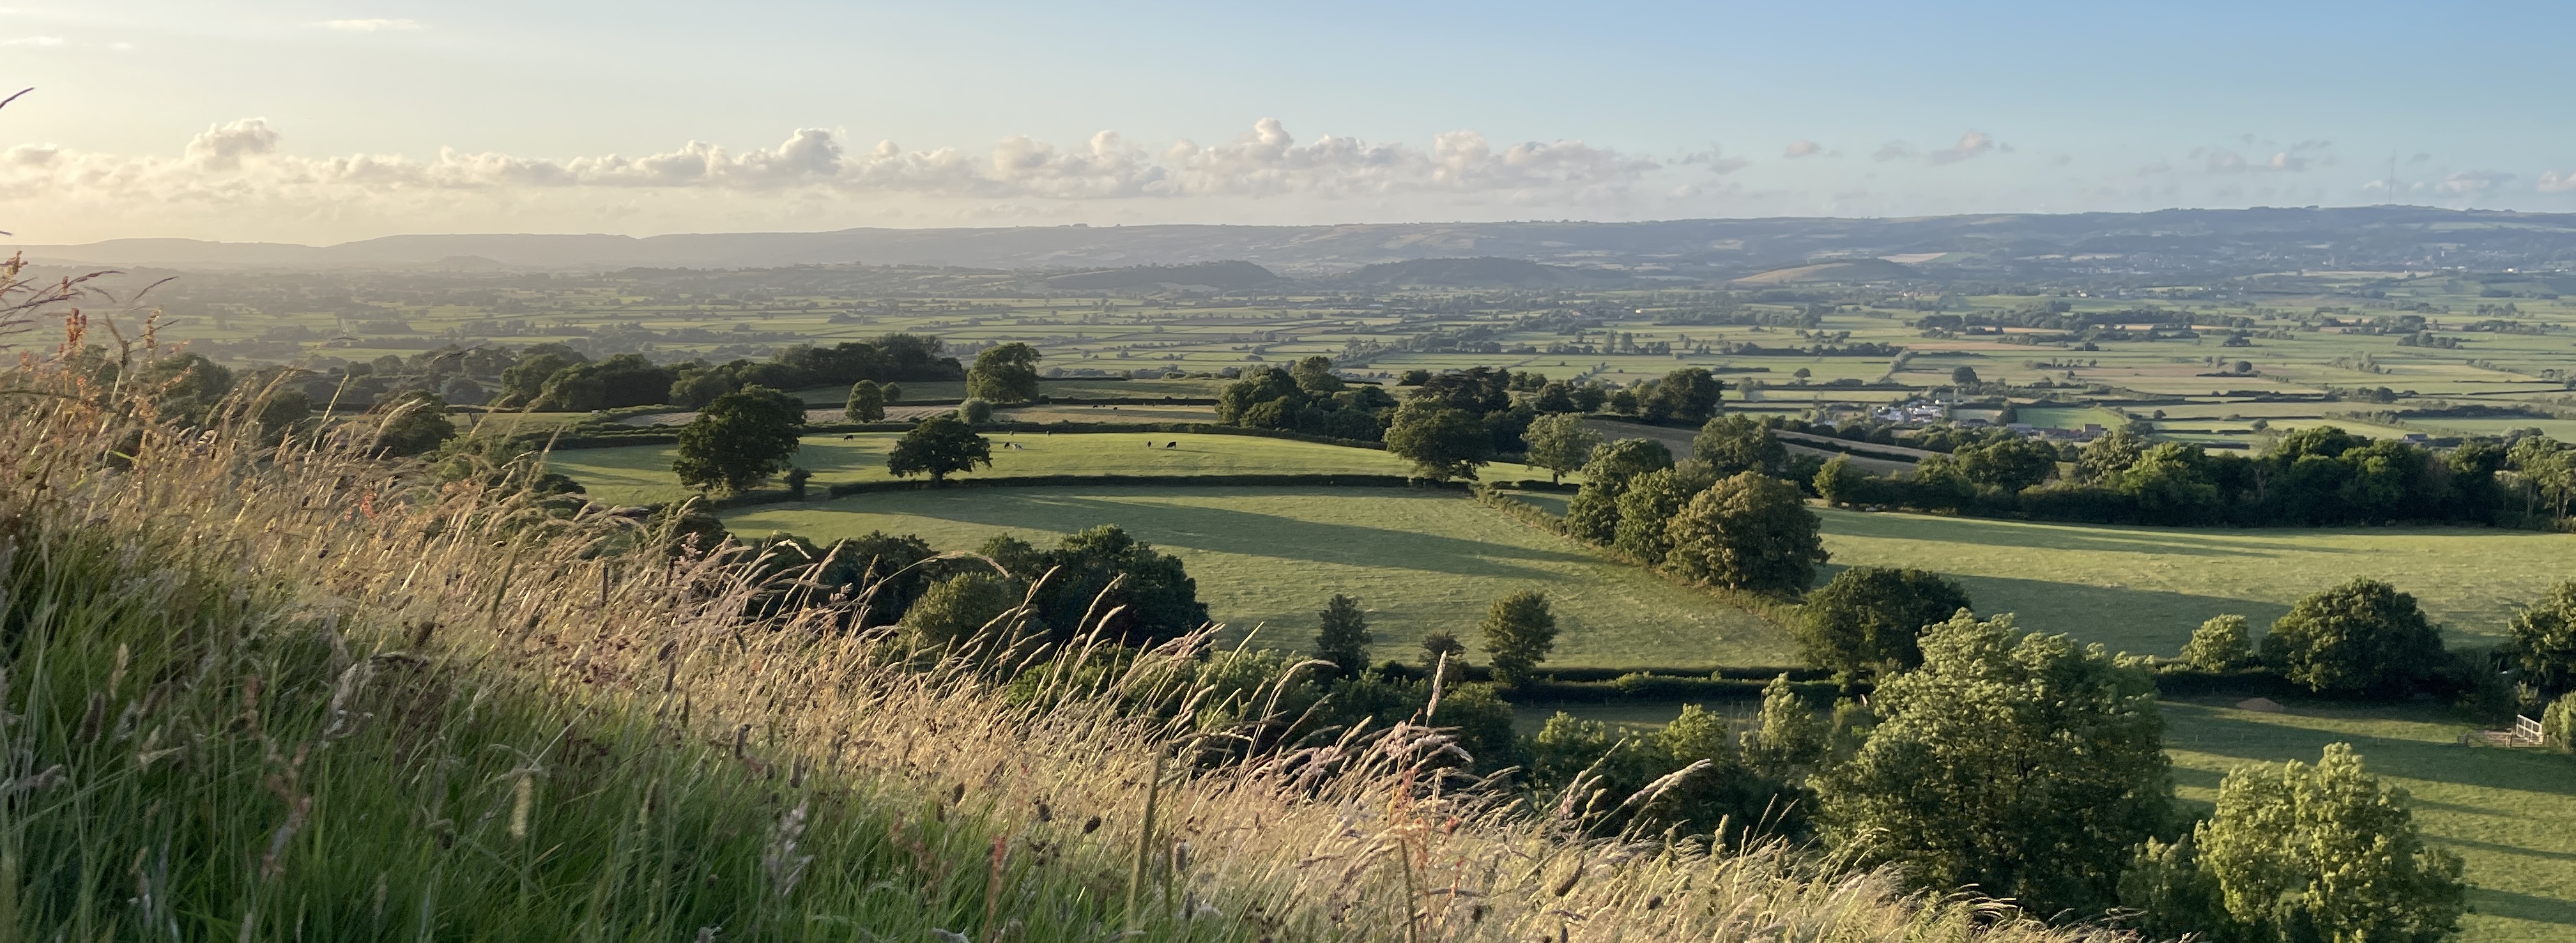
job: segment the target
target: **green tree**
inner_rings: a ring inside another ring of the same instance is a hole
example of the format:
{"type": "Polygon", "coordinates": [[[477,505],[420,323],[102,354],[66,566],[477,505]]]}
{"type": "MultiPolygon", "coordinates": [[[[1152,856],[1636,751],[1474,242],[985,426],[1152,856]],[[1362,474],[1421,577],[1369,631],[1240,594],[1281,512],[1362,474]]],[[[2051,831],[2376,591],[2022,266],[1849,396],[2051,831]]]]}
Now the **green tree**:
{"type": "Polygon", "coordinates": [[[263,442],[274,445],[304,429],[315,411],[310,400],[303,392],[291,389],[277,388],[269,391],[253,406],[252,419],[256,422],[263,442]]]}
{"type": "Polygon", "coordinates": [[[1947,622],[1962,610],[1973,609],[1969,595],[1957,583],[1937,573],[1914,569],[1851,567],[1839,573],[1823,587],[1810,594],[1797,627],[1797,638],[1805,658],[1812,664],[1857,677],[1885,670],[1907,670],[1921,664],[1918,638],[1926,626],[1947,622]]]}
{"type": "Polygon", "coordinates": [[[2558,584],[2542,600],[2518,612],[2508,623],[2508,637],[2499,652],[2520,670],[2524,682],[2550,695],[2576,689],[2576,579],[2558,584]]]}
{"type": "Polygon", "coordinates": [[[2121,665],[2098,646],[2080,647],[2065,636],[2020,632],[2006,615],[1987,622],[1963,615],[1928,628],[1922,637],[1923,665],[1883,680],[1871,699],[1880,721],[1855,756],[1815,777],[1820,818],[1827,840],[1865,865],[1894,864],[1919,886],[1942,894],[1970,884],[1984,894],[2012,898],[2033,914],[2099,915],[2116,902],[2117,881],[2131,850],[2171,820],[2171,781],[2152,679],[2142,670],[2121,665]]]}
{"type": "Polygon", "coordinates": [[[1334,594],[1319,615],[1319,624],[1314,643],[1314,657],[1332,663],[1342,676],[1354,676],[1367,668],[1367,646],[1373,642],[1364,614],[1357,601],[1345,595],[1334,594]]]}
{"type": "Polygon", "coordinates": [[[1846,455],[1835,455],[1822,464],[1812,482],[1814,489],[1830,506],[1844,507],[1869,503],[1871,477],[1846,455]]]}
{"type": "Polygon", "coordinates": [[[1339,392],[1347,385],[1334,370],[1331,358],[1318,355],[1301,358],[1292,365],[1290,375],[1299,390],[1309,395],[1324,396],[1339,392]]]}
{"type": "Polygon", "coordinates": [[[738,387],[730,373],[712,369],[694,369],[683,367],[678,373],[667,396],[669,403],[691,410],[701,409],[718,397],[734,391],[738,387]]]}
{"type": "Polygon", "coordinates": [[[1444,657],[1452,672],[1461,671],[1466,667],[1466,646],[1451,632],[1436,630],[1425,634],[1420,641],[1422,668],[1430,670],[1442,664],[1444,657]]]}
{"type": "Polygon", "coordinates": [[[1581,415],[1568,412],[1543,415],[1534,420],[1523,435],[1527,445],[1526,458],[1529,463],[1550,470],[1552,482],[1561,481],[1563,474],[1579,469],[1589,461],[1594,451],[1603,445],[1603,437],[1585,426],[1581,415]]]}
{"type": "Polygon", "coordinates": [[[2232,769],[2220,786],[2216,811],[2181,842],[2145,844],[2121,886],[2123,902],[2146,912],[2145,930],[2165,938],[2193,931],[2219,943],[2434,943],[2456,934],[2466,903],[2461,858],[2426,844],[2412,816],[2411,799],[2403,788],[2383,785],[2347,743],[2327,744],[2318,763],[2254,764],[2232,769]]]}
{"type": "Polygon", "coordinates": [[[967,376],[967,396],[1003,403],[1027,402],[1038,398],[1039,378],[1036,366],[1042,357],[1036,349],[1025,343],[1011,342],[987,348],[979,353],[967,376]]]}
{"type": "Polygon", "coordinates": [[[1800,771],[1812,768],[1824,758],[1826,746],[1825,733],[1817,721],[1814,710],[1796,696],[1788,675],[1783,672],[1766,685],[1756,729],[1746,731],[1741,738],[1741,752],[1745,761],[1760,775],[1785,782],[1797,780],[1800,771]]]}
{"type": "Polygon", "coordinates": [[[2256,661],[2248,620],[2242,615],[2218,615],[2206,621],[2194,631],[2181,653],[2181,661],[2199,670],[2214,672],[2231,671],[2251,665],[2256,661]]]}
{"type": "Polygon", "coordinates": [[[1693,424],[1703,423],[1717,413],[1724,384],[1703,368],[1685,368],[1672,371],[1659,381],[1650,396],[1637,404],[1647,419],[1655,421],[1676,421],[1693,424]]]}
{"type": "Polygon", "coordinates": [[[977,466],[991,466],[990,443],[966,422],[952,415],[940,414],[925,418],[906,433],[889,454],[888,471],[899,478],[928,473],[934,485],[942,485],[949,474],[971,471],[977,466]]]}
{"type": "Polygon", "coordinates": [[[1495,677],[1502,682],[1515,685],[1526,679],[1537,664],[1545,661],[1555,643],[1556,625],[1545,595],[1537,591],[1519,591],[1496,601],[1480,625],[1480,630],[1495,677]]]}
{"type": "Polygon", "coordinates": [[[970,425],[981,426],[991,421],[993,413],[993,402],[980,398],[969,398],[961,402],[956,415],[970,425]]]}
{"type": "Polygon", "coordinates": [[[1961,471],[1970,481],[2014,494],[2045,481],[2056,473],[2058,457],[2055,448],[2037,440],[2017,435],[2001,435],[1977,444],[1961,448],[1954,453],[1961,471]]]}
{"type": "Polygon", "coordinates": [[[587,361],[586,357],[560,344],[534,345],[521,352],[521,360],[503,371],[500,378],[504,396],[498,401],[506,405],[524,406],[536,400],[550,379],[561,370],[587,361]]]}
{"type": "Polygon", "coordinates": [[[1414,462],[1416,475],[1435,480],[1475,477],[1476,469],[1487,463],[1493,455],[1492,436],[1481,421],[1464,410],[1446,407],[1433,400],[1418,397],[1398,408],[1385,436],[1387,452],[1414,462]]]}
{"type": "Polygon", "coordinates": [[[414,390],[398,394],[381,403],[372,412],[389,416],[378,429],[374,447],[381,453],[394,456],[415,456],[432,452],[457,435],[446,404],[436,396],[423,391],[414,390]]]}
{"type": "Polygon", "coordinates": [[[1813,581],[1814,566],[1829,558],[1818,535],[1819,521],[1794,485],[1754,472],[1745,472],[1723,480],[1697,495],[1667,526],[1671,546],[1664,567],[1679,575],[1713,585],[1778,594],[1804,593],[1813,581]]]}
{"type": "Polygon", "coordinates": [[[992,643],[1007,645],[1015,634],[1006,618],[1021,606],[1023,587],[1015,581],[989,572],[968,571],[933,584],[907,610],[900,622],[913,646],[923,649],[951,649],[980,638],[992,643]]]}
{"type": "Polygon", "coordinates": [[[753,385],[715,399],[679,434],[673,469],[683,485],[698,489],[740,493],[785,470],[798,448],[806,408],[801,400],[767,387],[753,385]]]}
{"type": "Polygon", "coordinates": [[[884,391],[875,381],[863,379],[853,384],[850,389],[845,408],[845,415],[851,422],[881,422],[886,416],[884,391]]]}
{"type": "Polygon", "coordinates": [[[1542,386],[1532,398],[1532,406],[1541,413],[1573,413],[1583,411],[1573,395],[1573,386],[1563,381],[1549,381],[1542,386]]]}
{"type": "Polygon", "coordinates": [[[2082,448],[2077,462],[2079,479],[2091,483],[2109,482],[2138,462],[2149,443],[2130,425],[2123,425],[2100,436],[2082,448]]]}
{"type": "Polygon", "coordinates": [[[2282,671],[2287,679],[2317,693],[2343,695],[2399,693],[2431,675],[2445,658],[2436,628],[2422,615],[2413,597],[2377,580],[2359,578],[2302,599],[2273,625],[2262,643],[2265,660],[2282,671]]]}
{"type": "Polygon", "coordinates": [[[1953,385],[1964,388],[1975,387],[1981,382],[1978,374],[1972,367],[1963,365],[1953,369],[1950,379],[1953,385]]]}
{"type": "Polygon", "coordinates": [[[1617,501],[1634,478],[1645,473],[1672,467],[1673,459],[1668,449],[1654,439],[1622,439],[1596,449],[1583,469],[1586,482],[1569,503],[1566,518],[1569,531],[1579,538],[1599,544],[1608,544],[1615,539],[1618,520],[1617,501]]]}
{"type": "Polygon", "coordinates": [[[1788,467],[1789,452],[1768,427],[1759,421],[1745,415],[1730,415],[1711,419],[1703,425],[1693,441],[1693,455],[1708,466],[1715,475],[1723,477],[1746,471],[1753,471],[1776,476],[1788,467]]]}
{"type": "Polygon", "coordinates": [[[1673,545],[1669,522],[1698,495],[1718,482],[1698,461],[1692,461],[1633,477],[1616,501],[1617,521],[1611,546],[1621,553],[1648,566],[1662,566],[1673,545]]]}
{"type": "Polygon", "coordinates": [[[133,374],[135,383],[148,392],[150,401],[162,419],[184,426],[203,426],[212,418],[217,407],[236,385],[233,372],[196,353],[181,353],[153,361],[133,374]]]}

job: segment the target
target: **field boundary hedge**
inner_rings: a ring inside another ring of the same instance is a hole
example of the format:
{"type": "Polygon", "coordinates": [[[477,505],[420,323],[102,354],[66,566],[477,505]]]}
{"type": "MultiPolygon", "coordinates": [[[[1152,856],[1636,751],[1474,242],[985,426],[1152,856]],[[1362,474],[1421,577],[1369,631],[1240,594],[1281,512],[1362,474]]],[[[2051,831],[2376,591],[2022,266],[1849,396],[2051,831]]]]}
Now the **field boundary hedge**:
{"type": "Polygon", "coordinates": [[[1782,602],[1754,593],[1686,581],[1613,550],[1577,538],[1567,530],[1562,519],[1542,508],[1503,494],[1498,488],[1481,484],[1470,486],[1469,492],[1478,501],[1520,521],[1563,538],[1587,551],[1616,562],[1637,568],[1679,586],[1706,594],[1724,604],[1756,616],[1784,632],[1793,632],[1802,617],[1800,604],[1782,602]]]}
{"type": "Polygon", "coordinates": [[[1314,473],[1306,474],[1119,475],[1083,475],[1075,474],[952,478],[942,487],[923,480],[870,481],[835,484],[824,490],[831,497],[868,493],[939,490],[963,487],[1168,486],[1237,486],[1389,487],[1431,490],[1466,490],[1463,484],[1391,475],[1314,473]]]}

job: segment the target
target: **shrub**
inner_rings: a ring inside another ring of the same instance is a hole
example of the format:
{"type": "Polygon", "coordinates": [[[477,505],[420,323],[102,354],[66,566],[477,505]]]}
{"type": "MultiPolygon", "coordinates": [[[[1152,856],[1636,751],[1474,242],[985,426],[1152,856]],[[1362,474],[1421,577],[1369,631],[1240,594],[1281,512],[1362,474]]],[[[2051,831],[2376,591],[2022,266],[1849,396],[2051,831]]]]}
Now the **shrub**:
{"type": "Polygon", "coordinates": [[[2264,658],[2290,680],[2316,693],[2339,695],[2390,695],[2402,693],[2432,676],[2447,661],[2435,628],[2423,617],[2413,597],[2377,580],[2359,578],[2304,598],[2274,624],[2263,642],[2264,658]]]}
{"type": "Polygon", "coordinates": [[[1811,664],[1856,676],[1886,669],[1906,669],[1918,666],[1922,660],[1917,638],[1925,626],[1944,622],[1973,605],[1966,591],[1949,578],[1924,570],[1871,567],[1849,567],[1809,596],[1796,629],[1802,652],[1811,664]]]}
{"type": "Polygon", "coordinates": [[[1527,679],[1531,670],[1546,659],[1555,644],[1556,624],[1545,595],[1537,591],[1520,591],[1495,602],[1480,626],[1491,666],[1497,679],[1507,684],[1516,684],[1527,679]]]}
{"type": "Polygon", "coordinates": [[[2195,630],[2181,653],[2181,660],[2195,669],[2208,672],[2224,672],[2246,667],[2256,661],[2247,619],[2240,615],[2219,615],[2206,621],[2195,630]]]}

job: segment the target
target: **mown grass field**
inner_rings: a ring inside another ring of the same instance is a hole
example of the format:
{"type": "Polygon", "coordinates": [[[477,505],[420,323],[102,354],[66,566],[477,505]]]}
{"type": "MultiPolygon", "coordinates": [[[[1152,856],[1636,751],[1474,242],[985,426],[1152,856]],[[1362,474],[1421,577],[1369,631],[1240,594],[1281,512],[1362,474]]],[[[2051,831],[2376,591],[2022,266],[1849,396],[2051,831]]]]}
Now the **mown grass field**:
{"type": "Polygon", "coordinates": [[[2132,652],[2174,655],[2200,621],[2222,613],[2241,614],[2265,626],[2301,597],[2357,575],[2383,579],[2412,594],[2455,641],[2492,641],[2516,607],[2540,596],[2558,581],[2576,577],[2576,535],[2454,527],[2231,530],[2088,526],[1819,509],[1831,562],[1822,576],[1847,565],[1902,566],[1937,570],[1960,579],[1982,614],[2014,612],[2023,628],[2065,633],[2132,652]]]}
{"type": "Polygon", "coordinates": [[[919,534],[940,549],[967,549],[1005,532],[1044,545],[1059,535],[1111,522],[1184,560],[1203,600],[1236,638],[1260,626],[1256,646],[1303,649],[1310,643],[1317,609],[1334,593],[1350,594],[1368,607],[1376,642],[1372,660],[1415,657],[1423,633],[1447,629],[1468,643],[1473,661],[1485,660],[1474,628],[1493,599],[1531,587],[1549,593],[1561,632],[1551,666],[1696,666],[1784,664],[1794,655],[1786,636],[1766,622],[1700,593],[1606,558],[1451,492],[1379,488],[1259,488],[1174,486],[1153,488],[982,488],[855,495],[826,503],[751,508],[724,515],[729,529],[749,537],[781,530],[824,541],[876,531],[919,534]]]}
{"type": "MultiPolygon", "coordinates": [[[[1251,474],[1408,474],[1412,464],[1383,451],[1246,435],[1162,433],[1059,433],[992,433],[992,465],[960,478],[1038,475],[1154,475],[1175,476],[1251,474]]],[[[682,500],[694,494],[678,485],[671,471],[674,445],[565,450],[550,457],[550,466],[582,483],[594,499],[624,505],[682,500]]],[[[803,437],[795,463],[814,472],[813,487],[846,482],[891,480],[884,464],[900,433],[861,433],[850,436],[820,435],[803,437]]],[[[1546,471],[1515,464],[1496,464],[1484,470],[1486,479],[1545,478],[1546,471]]]]}

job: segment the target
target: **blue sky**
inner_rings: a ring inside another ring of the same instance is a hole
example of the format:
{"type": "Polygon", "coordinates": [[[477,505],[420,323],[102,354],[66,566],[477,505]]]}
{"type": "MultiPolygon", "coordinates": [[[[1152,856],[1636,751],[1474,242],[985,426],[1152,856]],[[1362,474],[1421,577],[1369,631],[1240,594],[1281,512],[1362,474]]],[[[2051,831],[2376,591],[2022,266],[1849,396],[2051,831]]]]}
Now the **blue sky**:
{"type": "Polygon", "coordinates": [[[2393,154],[2397,200],[2420,204],[2576,212],[2576,78],[2562,48],[2572,10],[2563,3],[1766,4],[1298,3],[1294,4],[424,3],[81,1],[0,8],[0,82],[38,90],[0,113],[0,225],[35,243],[156,235],[314,242],[433,231],[695,231],[1068,223],[1365,221],[2030,212],[2386,202],[2393,154]]]}

